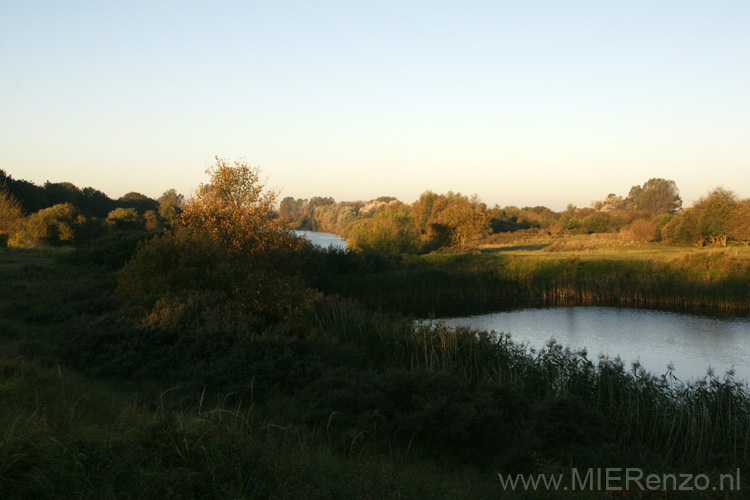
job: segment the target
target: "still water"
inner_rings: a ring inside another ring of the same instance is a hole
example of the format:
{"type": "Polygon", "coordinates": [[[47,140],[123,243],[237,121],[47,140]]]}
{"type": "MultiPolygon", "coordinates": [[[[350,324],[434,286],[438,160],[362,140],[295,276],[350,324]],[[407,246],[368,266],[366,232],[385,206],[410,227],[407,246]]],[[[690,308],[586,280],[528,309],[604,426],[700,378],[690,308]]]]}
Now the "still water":
{"type": "Polygon", "coordinates": [[[734,368],[737,380],[750,381],[750,318],[734,316],[710,316],[649,310],[602,307],[554,307],[524,309],[467,317],[440,320],[449,325],[464,325],[484,330],[510,333],[512,339],[538,349],[551,339],[575,349],[586,348],[589,359],[596,360],[601,353],[612,358],[619,356],[629,366],[636,359],[648,370],[657,375],[666,373],[668,363],[674,366],[674,373],[679,379],[686,381],[704,376],[709,367],[722,377],[727,370],[734,368]]]}
{"type": "Polygon", "coordinates": [[[295,230],[294,233],[307,239],[313,243],[324,248],[332,247],[346,249],[346,240],[339,237],[334,234],[311,231],[305,231],[295,230]]]}

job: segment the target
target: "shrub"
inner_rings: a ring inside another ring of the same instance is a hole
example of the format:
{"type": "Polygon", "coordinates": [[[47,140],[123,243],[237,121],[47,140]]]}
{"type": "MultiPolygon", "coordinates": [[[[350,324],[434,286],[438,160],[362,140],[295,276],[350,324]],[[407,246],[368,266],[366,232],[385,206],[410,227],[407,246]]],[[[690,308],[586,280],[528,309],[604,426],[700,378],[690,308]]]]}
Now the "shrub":
{"type": "Polygon", "coordinates": [[[338,370],[323,377],[312,385],[302,397],[308,419],[321,425],[333,424],[359,428],[368,427],[372,433],[382,432],[386,437],[405,443],[413,440],[439,452],[452,452],[471,459],[485,459],[489,456],[500,454],[519,440],[527,424],[528,406],[523,398],[505,386],[493,386],[472,390],[466,381],[456,376],[431,372],[391,370],[381,373],[366,371],[338,370]]]}
{"type": "Polygon", "coordinates": [[[73,243],[75,238],[75,231],[77,226],[86,220],[78,217],[78,211],[71,203],[64,203],[40,210],[26,218],[21,226],[9,240],[10,246],[23,247],[30,247],[67,244],[73,243]]]}
{"type": "Polygon", "coordinates": [[[140,243],[134,258],[117,273],[118,293],[122,296],[150,307],[160,299],[178,296],[197,291],[221,293],[228,300],[237,301],[258,314],[271,319],[280,319],[308,306],[313,293],[298,276],[292,274],[295,270],[293,264],[288,274],[278,271],[262,260],[234,254],[219,241],[200,232],[179,231],[175,234],[166,234],[140,243]]]}
{"type": "Polygon", "coordinates": [[[78,247],[74,253],[69,254],[69,260],[83,264],[103,265],[115,269],[120,269],[133,258],[140,243],[157,236],[155,232],[126,232],[116,231],[102,236],[89,242],[85,245],[78,247]]]}
{"type": "Polygon", "coordinates": [[[167,234],[140,242],[135,255],[117,275],[118,293],[127,298],[136,299],[146,304],[153,304],[161,298],[182,294],[187,291],[196,290],[223,292],[228,296],[232,294],[233,272],[228,253],[212,239],[196,233],[181,232],[173,235],[167,234]]]}
{"type": "Polygon", "coordinates": [[[370,252],[397,253],[416,253],[421,247],[419,233],[412,220],[408,215],[404,207],[394,207],[390,206],[385,209],[376,213],[373,217],[356,221],[346,232],[346,237],[350,246],[354,248],[370,252]]]}
{"type": "Polygon", "coordinates": [[[632,241],[639,242],[650,242],[659,241],[661,238],[661,227],[655,220],[637,219],[632,222],[621,230],[621,234],[632,241]]]}
{"type": "Polygon", "coordinates": [[[116,229],[123,230],[128,230],[139,229],[143,227],[143,222],[141,216],[135,208],[116,208],[108,214],[106,220],[108,225],[116,229]]]}
{"type": "Polygon", "coordinates": [[[0,247],[6,246],[9,237],[15,233],[21,225],[23,213],[21,204],[8,193],[0,188],[0,247]]]}
{"type": "Polygon", "coordinates": [[[180,392],[192,398],[206,387],[209,391],[222,393],[239,392],[241,397],[252,395],[258,397],[272,395],[275,391],[298,388],[319,377],[321,370],[320,361],[307,344],[293,338],[279,336],[264,328],[264,321],[239,303],[228,301],[219,293],[188,293],[186,295],[158,301],[153,309],[140,312],[135,309],[107,314],[95,319],[82,317],[68,323],[61,333],[60,352],[64,359],[91,375],[122,377],[135,380],[146,378],[180,386],[180,392]]]}

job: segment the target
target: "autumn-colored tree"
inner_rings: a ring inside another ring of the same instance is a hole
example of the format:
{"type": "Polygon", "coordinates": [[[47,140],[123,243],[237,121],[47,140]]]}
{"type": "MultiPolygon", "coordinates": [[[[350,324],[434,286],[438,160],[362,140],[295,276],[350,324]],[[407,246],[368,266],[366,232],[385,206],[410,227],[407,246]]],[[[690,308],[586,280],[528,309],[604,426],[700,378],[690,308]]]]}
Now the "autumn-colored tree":
{"type": "Polygon", "coordinates": [[[346,235],[349,247],[368,251],[392,253],[416,253],[420,248],[420,235],[408,214],[408,207],[400,203],[393,203],[373,216],[359,220],[353,223],[346,235]]]}
{"type": "Polygon", "coordinates": [[[9,245],[19,247],[31,247],[52,245],[69,244],[73,243],[75,239],[75,233],[78,226],[85,223],[85,219],[79,216],[78,210],[70,203],[63,203],[38,211],[25,218],[21,226],[10,239],[9,245]]]}
{"type": "Polygon", "coordinates": [[[245,161],[237,161],[232,164],[223,159],[216,157],[216,164],[206,171],[210,178],[209,182],[200,185],[194,196],[189,199],[177,220],[177,229],[204,233],[215,239],[233,253],[249,255],[263,254],[268,255],[301,247],[298,238],[291,237],[286,220],[279,217],[275,209],[277,196],[275,192],[266,190],[257,167],[249,167],[245,161]]]}
{"type": "Polygon", "coordinates": [[[699,215],[699,220],[700,236],[704,239],[705,243],[726,245],[730,235],[729,226],[729,222],[732,218],[737,207],[738,201],[737,195],[733,192],[723,188],[719,187],[714,189],[706,196],[700,198],[693,208],[699,215]]]}
{"type": "Polygon", "coordinates": [[[621,235],[629,240],[637,242],[650,242],[659,241],[661,238],[661,228],[658,221],[655,219],[635,219],[628,225],[621,229],[621,235]]]}
{"type": "Polygon", "coordinates": [[[431,246],[453,245],[466,245],[471,239],[481,237],[490,231],[490,219],[485,205],[479,201],[476,196],[470,198],[459,193],[436,194],[428,190],[421,195],[419,200],[412,205],[411,215],[417,227],[431,246]]]}
{"type": "Polygon", "coordinates": [[[727,230],[731,240],[739,243],[750,244],[750,199],[742,199],[737,205],[732,218],[727,222],[727,230]]]}
{"type": "Polygon", "coordinates": [[[133,208],[117,208],[109,213],[106,219],[107,224],[114,228],[121,230],[131,230],[140,228],[143,224],[141,215],[133,208]]]}
{"type": "Polygon", "coordinates": [[[699,199],[693,206],[677,214],[663,229],[663,236],[668,241],[704,246],[714,244],[725,246],[730,240],[743,241],[742,205],[734,192],[718,187],[699,199]]]}
{"type": "Polygon", "coordinates": [[[444,208],[434,215],[434,224],[449,228],[451,242],[461,246],[465,245],[472,239],[481,237],[487,234],[490,228],[489,221],[486,210],[476,197],[470,199],[460,194],[449,193],[444,208]]]}
{"type": "Polygon", "coordinates": [[[425,191],[417,201],[412,204],[411,211],[411,216],[418,230],[423,234],[427,234],[433,213],[439,211],[439,209],[436,210],[436,204],[440,204],[444,199],[444,195],[439,195],[431,191],[425,191]]]}
{"type": "Polygon", "coordinates": [[[207,171],[210,178],[208,183],[202,184],[178,216],[174,233],[168,233],[143,243],[134,257],[117,276],[121,295],[152,305],[159,298],[199,294],[207,291],[221,293],[229,300],[269,319],[279,319],[307,305],[312,293],[301,280],[298,272],[303,258],[298,251],[306,247],[307,243],[290,232],[275,210],[275,193],[265,191],[257,169],[248,167],[244,162],[229,163],[217,158],[215,165],[207,171]]]}
{"type": "Polygon", "coordinates": [[[8,193],[0,185],[0,246],[5,246],[9,238],[18,230],[21,225],[23,215],[23,211],[20,203],[8,193]]]}
{"type": "Polygon", "coordinates": [[[285,197],[280,203],[279,211],[281,216],[288,219],[291,219],[295,217],[295,201],[296,201],[294,197],[285,197]]]}

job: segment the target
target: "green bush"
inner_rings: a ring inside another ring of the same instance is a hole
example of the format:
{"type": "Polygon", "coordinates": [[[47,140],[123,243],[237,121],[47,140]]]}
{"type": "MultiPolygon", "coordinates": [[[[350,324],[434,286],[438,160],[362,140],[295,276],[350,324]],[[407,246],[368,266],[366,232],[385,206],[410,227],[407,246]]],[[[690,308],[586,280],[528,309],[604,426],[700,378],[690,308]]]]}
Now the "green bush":
{"type": "Polygon", "coordinates": [[[420,250],[421,242],[419,233],[404,207],[389,207],[378,212],[372,217],[360,219],[353,223],[347,230],[345,235],[350,247],[370,252],[395,253],[415,253],[420,250]]]}
{"type": "Polygon", "coordinates": [[[242,395],[265,396],[280,390],[297,388],[319,377],[321,362],[308,344],[287,336],[278,336],[265,329],[263,320],[255,316],[240,304],[228,301],[217,292],[203,292],[159,300],[151,310],[140,312],[134,309],[105,315],[94,319],[83,317],[69,323],[61,334],[59,349],[64,359],[91,375],[137,379],[152,379],[179,386],[179,392],[193,397],[204,389],[225,393],[234,392],[242,395]]]}
{"type": "Polygon", "coordinates": [[[77,226],[85,223],[85,219],[78,216],[78,210],[70,203],[64,203],[40,210],[24,219],[20,227],[9,240],[10,246],[22,247],[55,246],[65,244],[72,244],[75,240],[77,226]]]}
{"type": "Polygon", "coordinates": [[[85,265],[104,266],[114,269],[120,269],[133,258],[140,243],[156,236],[155,232],[130,232],[116,231],[102,236],[82,246],[77,247],[75,252],[66,255],[65,260],[85,265]]]}
{"type": "Polygon", "coordinates": [[[222,294],[229,300],[237,301],[262,316],[276,320],[287,317],[308,306],[314,294],[295,273],[297,267],[293,264],[283,272],[274,265],[259,258],[252,258],[231,252],[218,241],[199,232],[180,231],[175,234],[167,234],[139,243],[135,256],[117,273],[118,293],[125,298],[150,307],[160,299],[196,292],[214,292],[222,294]]]}
{"type": "Polygon", "coordinates": [[[305,416],[311,423],[368,429],[373,435],[382,434],[388,439],[403,443],[414,441],[440,453],[453,452],[469,459],[481,459],[500,454],[520,440],[528,421],[529,407],[523,398],[505,386],[491,386],[480,389],[471,389],[466,381],[456,376],[431,372],[392,370],[383,372],[339,370],[328,374],[313,384],[301,397],[305,416]]]}

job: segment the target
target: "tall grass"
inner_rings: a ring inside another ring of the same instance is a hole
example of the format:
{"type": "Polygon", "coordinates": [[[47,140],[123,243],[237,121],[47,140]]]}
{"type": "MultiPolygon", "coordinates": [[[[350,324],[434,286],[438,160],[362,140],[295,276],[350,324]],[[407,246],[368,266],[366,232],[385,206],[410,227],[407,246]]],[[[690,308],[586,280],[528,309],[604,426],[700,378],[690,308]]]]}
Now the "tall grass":
{"type": "Polygon", "coordinates": [[[465,255],[437,260],[424,258],[400,269],[379,273],[364,274],[344,273],[331,278],[327,290],[348,297],[352,297],[373,308],[396,310],[421,315],[447,315],[495,309],[514,304],[521,300],[536,299],[552,304],[557,303],[596,305],[624,305],[636,307],[672,308],[750,313],[750,262],[725,253],[686,256],[670,261],[604,259],[586,260],[577,258],[557,259],[487,258],[481,255],[465,255]]]}
{"type": "MultiPolygon", "coordinates": [[[[619,359],[588,359],[586,351],[572,351],[552,342],[537,351],[514,342],[506,335],[473,330],[468,328],[450,328],[438,322],[409,324],[404,320],[396,329],[393,322],[378,321],[362,322],[362,309],[351,303],[331,301],[316,311],[317,326],[329,342],[350,342],[361,347],[366,359],[377,360],[381,369],[399,368],[415,372],[442,373],[460,377],[475,388],[505,386],[521,395],[540,408],[556,398],[573,398],[602,417],[619,450],[642,448],[672,464],[709,467],[726,463],[750,464],[750,398],[746,385],[734,379],[732,372],[720,377],[712,373],[694,382],[684,383],[668,373],[657,377],[636,364],[628,370],[619,359]]],[[[578,408],[574,405],[559,412],[569,412],[578,408]]]]}
{"type": "Polygon", "coordinates": [[[109,499],[130,498],[153,499],[175,498],[221,499],[230,498],[316,499],[345,498],[357,499],[490,498],[498,494],[495,476],[468,468],[447,470],[437,464],[385,449],[375,453],[345,445],[355,453],[340,453],[338,444],[339,436],[273,419],[253,406],[229,406],[222,400],[197,399],[193,405],[175,407],[165,397],[146,404],[106,383],[88,381],[62,369],[42,369],[19,360],[0,359],[0,397],[4,403],[0,413],[0,491],[3,499],[73,498],[109,499]]]}

